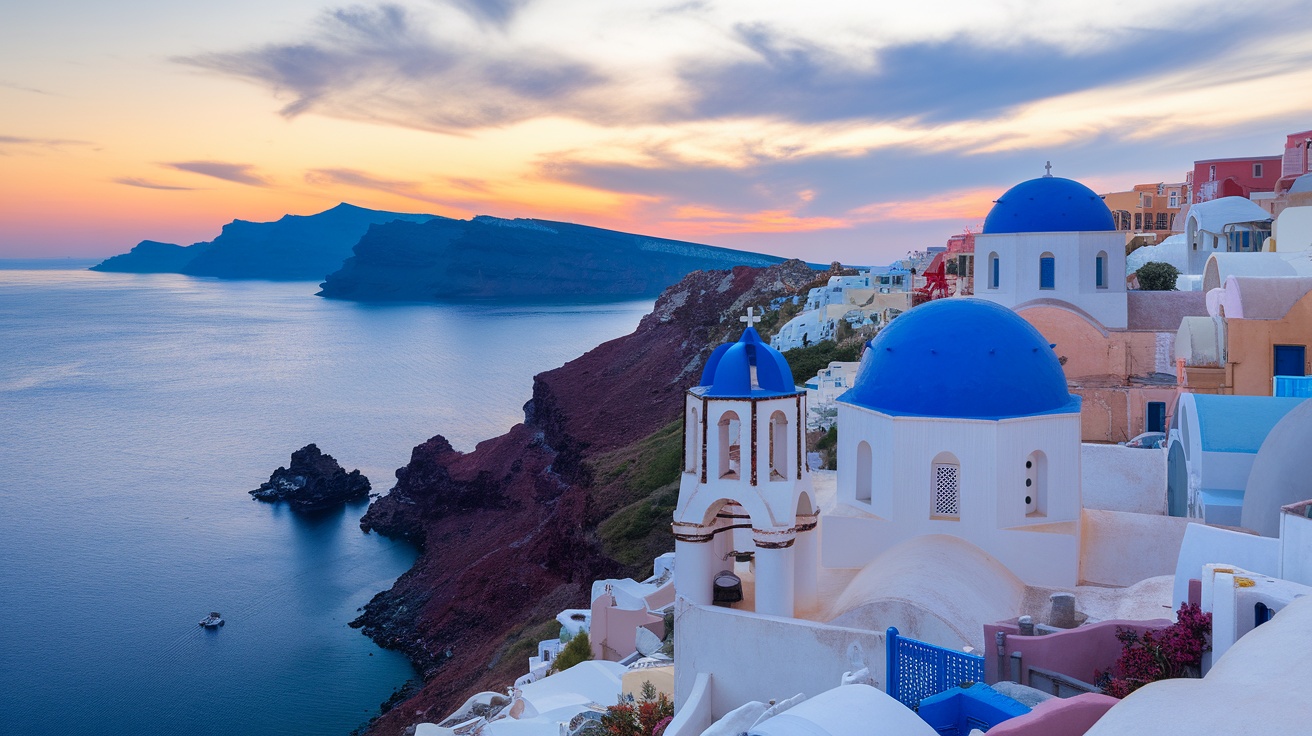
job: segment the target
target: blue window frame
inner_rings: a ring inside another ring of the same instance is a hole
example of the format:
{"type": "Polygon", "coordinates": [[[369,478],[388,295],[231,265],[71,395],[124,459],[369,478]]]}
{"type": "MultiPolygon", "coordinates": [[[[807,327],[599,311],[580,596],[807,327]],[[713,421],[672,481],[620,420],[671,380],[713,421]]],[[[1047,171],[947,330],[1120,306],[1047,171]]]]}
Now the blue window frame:
{"type": "Polygon", "coordinates": [[[1106,288],[1106,256],[1100,253],[1095,260],[1096,288],[1106,288]]]}
{"type": "Polygon", "coordinates": [[[1040,258],[1040,289],[1055,289],[1055,258],[1050,255],[1045,255],[1040,258]]]}
{"type": "Polygon", "coordinates": [[[998,256],[995,255],[990,258],[990,281],[989,288],[996,289],[999,287],[1000,277],[1000,260],[998,256]]]}
{"type": "Polygon", "coordinates": [[[1306,346],[1300,345],[1274,345],[1273,376],[1305,376],[1306,346]]]}

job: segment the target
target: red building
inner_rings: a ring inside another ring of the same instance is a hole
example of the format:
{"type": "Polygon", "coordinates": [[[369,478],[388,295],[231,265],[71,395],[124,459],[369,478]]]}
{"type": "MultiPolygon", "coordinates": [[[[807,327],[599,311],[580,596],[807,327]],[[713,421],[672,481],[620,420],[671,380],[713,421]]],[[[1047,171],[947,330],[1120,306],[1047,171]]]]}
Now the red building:
{"type": "Polygon", "coordinates": [[[1288,135],[1282,159],[1281,173],[1275,189],[1277,195],[1283,194],[1296,178],[1312,171],[1312,129],[1288,135]]]}
{"type": "Polygon", "coordinates": [[[1283,156],[1267,156],[1217,159],[1196,161],[1192,173],[1188,175],[1189,203],[1198,203],[1217,199],[1227,196],[1237,196],[1248,198],[1255,192],[1273,192],[1277,181],[1282,178],[1283,156]]]}

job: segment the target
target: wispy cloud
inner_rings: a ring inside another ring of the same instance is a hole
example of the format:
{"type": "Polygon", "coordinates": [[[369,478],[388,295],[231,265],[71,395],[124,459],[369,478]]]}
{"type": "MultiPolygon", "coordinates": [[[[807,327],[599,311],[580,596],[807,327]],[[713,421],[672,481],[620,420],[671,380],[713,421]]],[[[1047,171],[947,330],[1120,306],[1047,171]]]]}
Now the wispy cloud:
{"type": "Polygon", "coordinates": [[[341,185],[382,192],[434,204],[449,205],[449,201],[434,196],[424,191],[422,183],[390,179],[379,177],[359,170],[336,168],[311,170],[305,174],[306,183],[318,186],[341,185]]]}
{"type": "Polygon", "coordinates": [[[212,161],[163,162],[161,166],[231,182],[252,186],[265,187],[270,185],[270,181],[264,177],[256,173],[254,165],[212,161]]]}
{"type": "Polygon", "coordinates": [[[118,177],[113,179],[114,182],[123,185],[148,189],[170,191],[194,191],[198,188],[159,183],[136,177],[118,177]]]}
{"type": "Polygon", "coordinates": [[[11,150],[22,150],[33,151],[42,149],[49,150],[63,149],[69,147],[92,146],[91,142],[81,140],[0,135],[0,154],[4,154],[11,150]]]}
{"type": "Polygon", "coordinates": [[[549,48],[487,43],[470,44],[437,37],[408,10],[396,5],[381,5],[374,8],[355,7],[327,12],[318,22],[315,33],[307,40],[242,51],[177,58],[179,63],[252,81],[270,88],[279,96],[292,98],[280,111],[288,118],[311,112],[337,117],[448,132],[507,124],[536,117],[603,108],[583,98],[605,78],[589,65],[569,59],[549,48]]]}
{"type": "Polygon", "coordinates": [[[478,22],[502,28],[506,27],[521,8],[528,4],[529,0],[450,0],[452,4],[462,10],[478,22]]]}
{"type": "Polygon", "coordinates": [[[18,83],[0,80],[0,87],[39,95],[52,96],[53,93],[41,89],[18,83]]]}

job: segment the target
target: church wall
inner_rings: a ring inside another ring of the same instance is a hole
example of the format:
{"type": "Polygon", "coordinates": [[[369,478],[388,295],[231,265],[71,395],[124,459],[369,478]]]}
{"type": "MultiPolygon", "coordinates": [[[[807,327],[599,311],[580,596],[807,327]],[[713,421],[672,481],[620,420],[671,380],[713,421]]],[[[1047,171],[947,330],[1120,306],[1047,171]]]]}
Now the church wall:
{"type": "Polygon", "coordinates": [[[1091,232],[1017,233],[977,236],[976,251],[982,256],[976,259],[976,296],[1010,307],[1038,299],[1058,299],[1078,306],[1108,328],[1124,329],[1128,322],[1124,275],[1125,269],[1124,232],[1091,232]],[[1053,289],[1040,289],[1040,256],[1051,252],[1055,262],[1053,289]],[[990,264],[989,254],[995,252],[999,255],[999,280],[997,288],[989,288],[990,264]],[[1104,274],[1104,289],[1096,286],[1096,256],[1104,252],[1107,258],[1104,274]]]}
{"type": "Polygon", "coordinates": [[[1071,415],[992,421],[892,417],[840,403],[839,502],[878,516],[858,521],[826,517],[822,540],[822,565],[834,567],[862,567],[880,553],[909,538],[931,534],[945,534],[965,539],[998,558],[1028,584],[1074,585],[1078,563],[1078,519],[1079,437],[1078,419],[1071,415]],[[1024,459],[1037,448],[1045,451],[1051,468],[1047,517],[1026,517],[1023,504],[1024,459]],[[932,507],[934,463],[942,453],[950,453],[959,466],[959,517],[954,519],[935,516],[932,507]],[[871,503],[857,502],[854,491],[856,447],[861,440],[870,441],[875,472],[871,503]],[[1016,497],[1007,499],[1005,514],[997,493],[1000,487],[1016,488],[1016,497]],[[998,458],[1015,458],[1002,475],[998,458]],[[1027,526],[1042,527],[1036,532],[1018,530],[1027,526]]]}
{"type": "Polygon", "coordinates": [[[680,708],[688,697],[699,673],[711,674],[711,709],[714,720],[749,701],[781,700],[802,692],[809,697],[838,686],[844,673],[853,670],[846,653],[852,643],[861,644],[865,661],[878,687],[884,687],[886,658],[885,633],[824,625],[809,621],[762,616],[720,607],[691,605],[680,599],[676,609],[675,644],[675,707],[680,708]]]}
{"type": "Polygon", "coordinates": [[[1081,447],[1082,504],[1084,508],[1158,515],[1165,515],[1167,511],[1166,491],[1167,479],[1166,450],[1128,448],[1114,445],[1088,443],[1081,447]]]}

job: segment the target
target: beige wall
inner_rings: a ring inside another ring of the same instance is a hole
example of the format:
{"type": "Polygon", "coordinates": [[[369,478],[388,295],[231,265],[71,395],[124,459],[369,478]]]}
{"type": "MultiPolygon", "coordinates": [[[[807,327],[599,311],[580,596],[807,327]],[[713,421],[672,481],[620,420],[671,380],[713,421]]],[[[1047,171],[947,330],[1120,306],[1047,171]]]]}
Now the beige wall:
{"type": "Polygon", "coordinates": [[[1304,345],[1312,354],[1312,291],[1299,300],[1281,320],[1226,319],[1228,393],[1239,395],[1272,395],[1273,347],[1277,345],[1304,345]]]}
{"type": "Polygon", "coordinates": [[[1144,386],[1132,384],[1131,377],[1151,375],[1155,372],[1157,347],[1156,332],[1110,331],[1106,334],[1082,315],[1056,307],[1035,306],[1021,310],[1019,314],[1038,329],[1056,348],[1072,392],[1083,397],[1081,416],[1083,442],[1113,443],[1125,441],[1144,431],[1147,405],[1149,401],[1163,401],[1171,411],[1177,390],[1174,386],[1144,386]]]}

